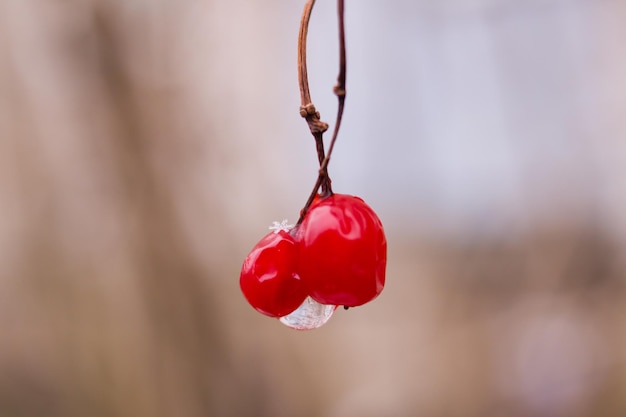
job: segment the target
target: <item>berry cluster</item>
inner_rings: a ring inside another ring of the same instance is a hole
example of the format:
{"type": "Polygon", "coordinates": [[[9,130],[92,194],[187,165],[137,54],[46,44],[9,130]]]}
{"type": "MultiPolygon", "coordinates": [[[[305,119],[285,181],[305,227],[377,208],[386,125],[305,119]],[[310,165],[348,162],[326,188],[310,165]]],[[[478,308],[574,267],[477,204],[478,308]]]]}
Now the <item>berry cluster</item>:
{"type": "Polygon", "coordinates": [[[338,99],[337,122],[326,154],[322,135],[329,126],[320,120],[320,115],[311,101],[308,83],[306,59],[306,41],[309,20],[315,0],[307,0],[302,17],[298,42],[298,75],[301,97],[300,115],[305,119],[314,138],[320,167],[317,180],[297,223],[294,227],[287,225],[286,220],[271,227],[274,231],[262,238],[245,259],[240,276],[240,286],[245,297],[254,308],[267,316],[279,318],[282,323],[295,329],[312,329],[321,326],[330,318],[337,306],[354,307],[367,303],[379,295],[384,287],[387,243],[381,222],[373,210],[359,197],[333,193],[328,172],[328,166],[341,123],[346,95],[346,60],[344,18],[344,0],[337,0],[338,7],[340,67],[336,85],[333,90],[338,99]]]}
{"type": "Polygon", "coordinates": [[[385,282],[386,252],[386,239],[381,222],[373,210],[360,198],[342,194],[332,194],[324,198],[318,197],[312,204],[302,222],[294,228],[278,228],[261,239],[246,258],[241,271],[240,284],[243,293],[250,304],[258,311],[271,317],[287,316],[303,304],[308,297],[323,305],[354,307],[369,302],[380,294],[385,282]]]}

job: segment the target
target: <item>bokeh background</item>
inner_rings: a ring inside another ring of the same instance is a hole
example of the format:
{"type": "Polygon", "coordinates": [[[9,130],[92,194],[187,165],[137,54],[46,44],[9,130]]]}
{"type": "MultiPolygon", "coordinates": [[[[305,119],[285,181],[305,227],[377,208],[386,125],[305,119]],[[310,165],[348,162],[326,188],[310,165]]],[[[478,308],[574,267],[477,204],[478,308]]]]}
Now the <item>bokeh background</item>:
{"type": "MultiPolygon", "coordinates": [[[[338,312],[325,327],[299,333],[253,311],[239,293],[238,276],[242,259],[274,220],[295,219],[315,180],[317,160],[308,130],[298,113],[296,38],[303,1],[195,0],[0,0],[0,417],[304,416],[351,417],[624,416],[626,407],[626,0],[404,0],[347,2],[348,94],[344,124],[330,168],[335,191],[361,195],[378,213],[386,227],[389,244],[388,281],[382,296],[366,306],[338,312]]],[[[334,1],[318,0],[311,23],[309,55],[312,95],[325,121],[333,122],[337,51],[334,1]]]]}

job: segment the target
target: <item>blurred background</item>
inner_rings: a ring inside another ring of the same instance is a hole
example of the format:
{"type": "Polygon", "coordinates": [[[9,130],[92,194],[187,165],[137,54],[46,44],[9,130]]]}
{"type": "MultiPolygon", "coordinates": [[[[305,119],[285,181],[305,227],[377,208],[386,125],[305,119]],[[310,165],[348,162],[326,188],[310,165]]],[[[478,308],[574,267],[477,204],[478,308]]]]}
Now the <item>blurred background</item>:
{"type": "MultiPolygon", "coordinates": [[[[378,213],[386,227],[389,253],[386,290],[372,304],[336,313],[324,328],[299,333],[255,312],[241,296],[237,280],[243,258],[275,219],[295,220],[316,178],[315,145],[300,114],[296,69],[296,38],[303,1],[195,0],[0,0],[0,417],[168,416],[377,417],[626,416],[626,0],[404,0],[347,2],[348,93],[344,123],[330,168],[335,191],[362,196],[378,213]]],[[[319,0],[310,23],[309,53],[312,96],[325,121],[333,122],[337,102],[332,93],[337,71],[335,2],[319,0]]]]}

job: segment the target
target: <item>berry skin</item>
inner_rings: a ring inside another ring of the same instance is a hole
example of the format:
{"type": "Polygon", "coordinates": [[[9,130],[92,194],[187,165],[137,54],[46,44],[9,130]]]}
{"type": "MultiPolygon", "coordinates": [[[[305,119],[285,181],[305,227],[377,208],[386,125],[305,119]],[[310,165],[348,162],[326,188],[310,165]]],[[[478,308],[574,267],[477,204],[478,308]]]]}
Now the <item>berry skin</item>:
{"type": "Polygon", "coordinates": [[[329,197],[317,200],[310,208],[297,232],[299,247],[298,272],[308,289],[309,295],[319,303],[352,307],[361,305],[370,301],[379,295],[384,286],[387,251],[387,244],[382,224],[375,212],[360,198],[341,194],[334,194],[329,197]]]}
{"type": "Polygon", "coordinates": [[[282,317],[292,312],[302,304],[307,295],[304,285],[296,272],[297,260],[297,245],[292,236],[286,230],[276,230],[263,237],[252,250],[244,261],[240,276],[240,287],[248,302],[258,311],[271,317],[282,317]]]}

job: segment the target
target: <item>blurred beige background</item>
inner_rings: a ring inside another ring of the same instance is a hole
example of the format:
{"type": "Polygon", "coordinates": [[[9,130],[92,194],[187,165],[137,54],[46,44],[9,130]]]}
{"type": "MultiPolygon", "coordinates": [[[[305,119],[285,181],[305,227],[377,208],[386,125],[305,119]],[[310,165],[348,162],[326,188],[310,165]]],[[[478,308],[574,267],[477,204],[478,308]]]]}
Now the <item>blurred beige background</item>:
{"type": "MultiPolygon", "coordinates": [[[[241,296],[237,283],[241,261],[274,219],[295,219],[317,175],[314,145],[300,116],[295,63],[297,30],[303,2],[229,0],[0,0],[0,417],[168,416],[377,417],[626,416],[626,52],[626,0],[510,1],[403,0],[347,2],[348,96],[343,128],[330,169],[336,191],[360,195],[374,207],[386,226],[389,243],[388,283],[382,295],[368,306],[338,312],[324,328],[298,333],[253,311],[241,296]]],[[[319,0],[311,22],[309,59],[312,95],[325,121],[333,122],[337,56],[334,2],[319,0]]]]}

